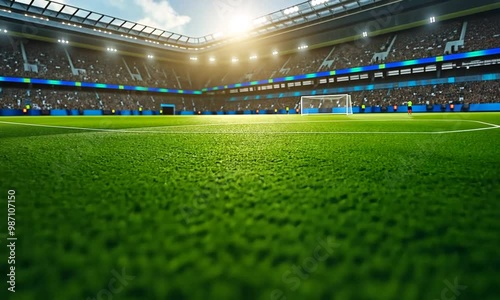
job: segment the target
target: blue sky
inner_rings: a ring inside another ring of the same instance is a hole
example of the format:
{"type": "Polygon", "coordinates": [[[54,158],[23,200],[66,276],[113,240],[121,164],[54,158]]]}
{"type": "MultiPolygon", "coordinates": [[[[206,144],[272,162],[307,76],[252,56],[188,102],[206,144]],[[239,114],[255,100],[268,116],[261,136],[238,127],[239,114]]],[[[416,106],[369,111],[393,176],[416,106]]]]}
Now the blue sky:
{"type": "Polygon", "coordinates": [[[213,33],[228,33],[236,29],[242,22],[241,20],[251,20],[275,11],[304,2],[305,0],[202,0],[110,0],[106,1],[96,0],[55,0],[55,1],[72,5],[105,14],[137,22],[193,37],[198,37],[213,33]]]}

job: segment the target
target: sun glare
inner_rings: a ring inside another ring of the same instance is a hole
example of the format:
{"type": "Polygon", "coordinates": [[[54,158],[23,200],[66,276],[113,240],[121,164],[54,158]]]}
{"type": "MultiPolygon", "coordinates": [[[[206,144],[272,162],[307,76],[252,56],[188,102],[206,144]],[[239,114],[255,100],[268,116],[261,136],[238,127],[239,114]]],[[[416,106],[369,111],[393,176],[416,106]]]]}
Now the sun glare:
{"type": "Polygon", "coordinates": [[[228,33],[233,34],[238,34],[247,32],[251,29],[252,23],[251,18],[245,15],[244,15],[238,14],[240,15],[235,15],[228,19],[226,26],[227,30],[228,33]]]}

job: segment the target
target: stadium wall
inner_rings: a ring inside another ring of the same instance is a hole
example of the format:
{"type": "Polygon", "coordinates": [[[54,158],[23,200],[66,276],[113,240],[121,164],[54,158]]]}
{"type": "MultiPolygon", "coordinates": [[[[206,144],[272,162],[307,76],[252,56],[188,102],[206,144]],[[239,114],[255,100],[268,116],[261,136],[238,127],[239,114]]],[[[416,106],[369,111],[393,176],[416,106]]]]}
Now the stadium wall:
{"type": "MultiPolygon", "coordinates": [[[[463,104],[456,104],[453,111],[448,104],[444,108],[440,105],[431,105],[430,107],[425,105],[417,105],[413,106],[413,113],[436,112],[458,112],[462,111],[475,112],[496,112],[500,111],[500,103],[482,103],[480,104],[470,104],[468,110],[463,104]]],[[[386,111],[382,111],[382,107],[366,107],[364,112],[361,111],[360,107],[353,107],[353,113],[406,113],[408,108],[405,106],[399,106],[395,112],[394,107],[389,106],[386,111]]],[[[262,114],[275,114],[274,110],[260,110],[259,112],[247,110],[242,112],[234,111],[228,111],[224,112],[220,111],[214,112],[203,112],[202,115],[239,115],[262,114]]],[[[50,116],[71,116],[80,115],[79,110],[50,110],[50,116]]],[[[22,110],[14,109],[0,109],[0,116],[20,116],[24,115],[22,110]]],[[[84,110],[82,115],[89,116],[100,116],[104,115],[102,110],[84,110]]],[[[129,116],[134,115],[140,115],[142,114],[138,111],[126,111],[117,111],[115,115],[129,116]]],[[[42,116],[44,115],[41,110],[31,110],[25,115],[33,116],[42,116]]],[[[181,111],[175,115],[188,116],[197,115],[192,111],[181,111]]],[[[153,111],[143,111],[142,115],[160,115],[159,112],[153,111]]],[[[339,114],[345,113],[345,109],[334,108],[331,112],[339,114]]],[[[286,110],[280,109],[277,114],[286,114],[286,110]]],[[[317,110],[308,110],[308,113],[318,113],[317,110]]],[[[296,114],[295,110],[290,110],[288,114],[296,114]]]]}
{"type": "MultiPolygon", "coordinates": [[[[73,109],[72,110],[60,109],[56,109],[48,111],[39,110],[33,109],[29,110],[26,114],[20,109],[0,109],[0,116],[21,116],[26,115],[31,116],[77,116],[81,115],[88,116],[100,116],[105,115],[104,110],[85,110],[81,111],[73,109]]],[[[142,113],[136,110],[125,110],[121,111],[116,111],[114,115],[130,116],[133,115],[158,115],[161,114],[157,111],[146,110],[142,112],[142,113]]],[[[195,113],[191,112],[191,116],[195,113]]]]}

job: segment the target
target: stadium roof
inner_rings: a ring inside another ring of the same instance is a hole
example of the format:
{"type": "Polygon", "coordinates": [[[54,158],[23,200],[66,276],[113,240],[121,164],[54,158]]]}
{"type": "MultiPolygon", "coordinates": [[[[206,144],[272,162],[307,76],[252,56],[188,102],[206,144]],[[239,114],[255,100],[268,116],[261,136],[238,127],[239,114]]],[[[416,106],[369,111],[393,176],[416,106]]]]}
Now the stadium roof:
{"type": "MultiPolygon", "coordinates": [[[[248,31],[237,35],[227,36],[215,33],[199,37],[192,37],[152,27],[123,19],[52,1],[40,0],[0,0],[0,7],[4,7],[3,12],[22,14],[28,17],[38,18],[47,21],[54,21],[73,26],[76,30],[80,28],[92,29],[96,31],[112,34],[118,34],[124,37],[135,39],[141,39],[151,43],[168,47],[191,50],[203,50],[216,46],[226,44],[243,37],[254,37],[271,33],[336,16],[356,11],[362,8],[388,2],[383,0],[311,0],[272,13],[253,20],[248,31]]],[[[402,0],[390,1],[396,3],[402,0]]]]}

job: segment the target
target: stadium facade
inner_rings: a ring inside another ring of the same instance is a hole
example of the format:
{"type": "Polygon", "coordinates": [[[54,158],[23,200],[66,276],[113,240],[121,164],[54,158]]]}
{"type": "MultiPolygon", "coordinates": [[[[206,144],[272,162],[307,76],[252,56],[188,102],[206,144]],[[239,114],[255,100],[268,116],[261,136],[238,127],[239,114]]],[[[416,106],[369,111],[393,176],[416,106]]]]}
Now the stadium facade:
{"type": "Polygon", "coordinates": [[[397,112],[409,99],[417,104],[415,111],[486,110],[500,110],[498,94],[500,51],[500,4],[496,1],[388,1],[380,0],[358,1],[308,1],[256,19],[248,32],[230,35],[211,34],[201,37],[190,37],[51,1],[14,1],[0,0],[1,59],[0,78],[2,115],[22,114],[22,109],[29,105],[29,114],[139,114],[159,114],[163,104],[174,105],[177,114],[246,114],[284,112],[286,106],[298,113],[301,95],[352,94],[355,114],[361,112],[361,105],[367,107],[364,112],[397,112]]]}

